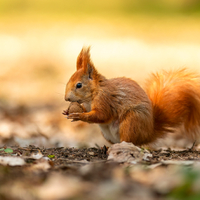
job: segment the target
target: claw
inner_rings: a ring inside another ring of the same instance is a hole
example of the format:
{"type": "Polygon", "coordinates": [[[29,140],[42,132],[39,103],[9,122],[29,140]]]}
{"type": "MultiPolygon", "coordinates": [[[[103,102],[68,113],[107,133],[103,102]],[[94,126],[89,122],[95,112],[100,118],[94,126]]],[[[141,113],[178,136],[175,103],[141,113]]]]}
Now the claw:
{"type": "Polygon", "coordinates": [[[68,110],[65,110],[61,113],[64,115],[68,115],[68,110]]]}

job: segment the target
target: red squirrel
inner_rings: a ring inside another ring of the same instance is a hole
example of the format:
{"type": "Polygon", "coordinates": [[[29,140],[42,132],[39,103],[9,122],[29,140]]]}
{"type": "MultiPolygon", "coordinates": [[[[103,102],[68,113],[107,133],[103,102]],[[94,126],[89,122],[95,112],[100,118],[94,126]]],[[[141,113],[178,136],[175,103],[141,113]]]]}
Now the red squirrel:
{"type": "Polygon", "coordinates": [[[85,112],[81,113],[74,113],[68,114],[64,111],[68,119],[75,121],[80,120],[85,122],[98,124],[105,139],[111,143],[118,143],[124,141],[131,142],[135,145],[141,145],[150,143],[163,136],[168,132],[173,132],[179,128],[185,131],[187,136],[194,138],[196,137],[200,128],[200,77],[195,73],[188,72],[187,68],[168,72],[164,71],[152,75],[146,82],[146,86],[143,90],[134,80],[124,77],[108,79],[99,73],[90,59],[90,48],[83,48],[78,56],[76,65],[77,69],[70,79],[66,86],[65,97],[65,101],[77,102],[83,106],[85,112]]]}

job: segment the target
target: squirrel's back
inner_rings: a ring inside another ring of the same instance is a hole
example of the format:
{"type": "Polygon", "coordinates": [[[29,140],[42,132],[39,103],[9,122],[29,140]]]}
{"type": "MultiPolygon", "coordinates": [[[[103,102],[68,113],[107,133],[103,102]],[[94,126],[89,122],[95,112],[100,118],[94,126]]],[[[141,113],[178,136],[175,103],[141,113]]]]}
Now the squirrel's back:
{"type": "Polygon", "coordinates": [[[164,132],[174,132],[175,128],[182,127],[185,129],[185,133],[190,137],[195,138],[199,132],[200,124],[200,78],[198,74],[190,72],[186,69],[182,69],[174,71],[163,71],[160,73],[152,74],[150,78],[146,81],[146,92],[152,102],[154,117],[154,123],[155,135],[161,136],[164,132]]]}

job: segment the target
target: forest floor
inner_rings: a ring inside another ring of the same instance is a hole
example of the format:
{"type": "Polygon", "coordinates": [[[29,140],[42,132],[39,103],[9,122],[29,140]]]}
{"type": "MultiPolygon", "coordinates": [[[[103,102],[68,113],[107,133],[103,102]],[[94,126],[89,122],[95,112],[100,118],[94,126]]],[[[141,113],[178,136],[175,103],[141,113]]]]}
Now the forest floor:
{"type": "MultiPolygon", "coordinates": [[[[98,131],[98,127],[79,122],[72,123],[62,115],[62,109],[48,105],[48,106],[29,107],[16,105],[14,106],[3,103],[0,106],[1,110],[0,121],[0,200],[40,200],[87,199],[112,200],[121,199],[125,200],[134,199],[148,200],[155,199],[200,199],[200,173],[199,169],[200,163],[200,153],[198,144],[193,147],[184,143],[180,143],[180,138],[175,138],[173,143],[169,139],[171,146],[176,147],[181,144],[183,148],[166,148],[166,144],[155,149],[151,148],[140,148],[125,142],[119,144],[111,145],[106,142],[98,131]]],[[[165,142],[170,138],[166,137],[165,142]]]]}
{"type": "Polygon", "coordinates": [[[199,187],[200,174],[198,170],[200,163],[200,152],[192,149],[176,151],[170,149],[149,151],[140,149],[129,143],[121,143],[108,148],[105,146],[101,147],[79,148],[67,148],[63,147],[51,148],[41,148],[31,145],[26,147],[12,146],[5,146],[0,149],[0,200],[34,200],[47,199],[51,200],[66,199],[128,199],[195,199],[200,197],[199,191],[199,187]]]}

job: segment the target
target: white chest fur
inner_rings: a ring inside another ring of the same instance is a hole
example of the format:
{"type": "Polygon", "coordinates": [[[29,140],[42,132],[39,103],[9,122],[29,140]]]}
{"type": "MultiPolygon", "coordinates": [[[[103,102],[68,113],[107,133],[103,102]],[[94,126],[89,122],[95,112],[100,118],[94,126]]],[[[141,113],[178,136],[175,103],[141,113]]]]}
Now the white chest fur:
{"type": "Polygon", "coordinates": [[[106,140],[107,140],[113,143],[118,143],[120,142],[119,129],[119,123],[116,121],[113,122],[109,124],[99,124],[100,130],[101,128],[102,133],[106,140]]]}

